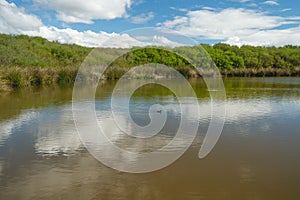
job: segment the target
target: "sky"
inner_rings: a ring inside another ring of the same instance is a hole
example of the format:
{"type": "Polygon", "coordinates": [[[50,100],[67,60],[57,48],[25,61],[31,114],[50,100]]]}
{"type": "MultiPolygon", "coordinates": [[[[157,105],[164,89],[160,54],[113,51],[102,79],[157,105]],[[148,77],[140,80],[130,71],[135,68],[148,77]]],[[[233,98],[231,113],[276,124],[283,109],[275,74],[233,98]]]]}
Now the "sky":
{"type": "MultiPolygon", "coordinates": [[[[129,34],[123,33],[129,30],[148,27],[160,28],[175,31],[179,34],[193,39],[198,43],[205,43],[212,44],[221,42],[239,46],[244,45],[265,46],[300,45],[300,1],[296,0],[205,0],[92,0],[0,0],[0,33],[11,34],[23,34],[31,36],[40,36],[52,41],[58,41],[62,43],[72,43],[90,47],[99,47],[103,46],[122,47],[138,46],[143,45],[129,34]],[[111,38],[117,38],[118,42],[104,43],[111,38]]],[[[166,38],[153,35],[152,44],[168,44],[175,46],[180,44],[172,42],[166,38]]]]}

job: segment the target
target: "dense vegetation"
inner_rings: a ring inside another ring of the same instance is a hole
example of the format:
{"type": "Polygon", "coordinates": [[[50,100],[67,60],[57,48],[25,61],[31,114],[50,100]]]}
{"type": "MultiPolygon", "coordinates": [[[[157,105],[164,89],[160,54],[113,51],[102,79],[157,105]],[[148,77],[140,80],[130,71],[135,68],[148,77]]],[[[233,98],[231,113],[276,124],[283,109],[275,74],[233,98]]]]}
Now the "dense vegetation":
{"type": "Polygon", "coordinates": [[[80,64],[86,56],[90,51],[91,49],[83,47],[76,45],[63,45],[56,42],[50,42],[43,38],[37,37],[30,37],[22,35],[15,36],[0,34],[0,65],[5,67],[9,66],[30,67],[61,67],[72,66],[80,64]]]}
{"type": "Polygon", "coordinates": [[[75,45],[60,44],[57,42],[50,42],[44,38],[36,37],[30,37],[22,35],[15,36],[0,34],[0,89],[5,90],[9,87],[15,88],[24,87],[32,85],[36,86],[45,85],[51,85],[55,83],[64,84],[73,82],[76,76],[78,67],[91,50],[91,49],[75,45]]]}
{"type": "Polygon", "coordinates": [[[207,45],[202,45],[210,55],[216,64],[220,69],[246,68],[256,68],[254,69],[263,68],[291,68],[300,66],[300,46],[290,46],[292,45],[277,48],[275,47],[262,47],[244,46],[240,47],[223,44],[217,44],[212,47],[207,45]]]}
{"type": "MultiPolygon", "coordinates": [[[[45,39],[38,37],[30,37],[22,35],[16,36],[0,34],[0,88],[6,85],[13,87],[19,87],[33,85],[49,85],[55,83],[72,83],[75,79],[78,67],[92,49],[76,45],[60,44],[57,42],[50,42],[45,39]]],[[[240,47],[224,44],[208,45],[204,44],[191,47],[179,47],[174,49],[175,52],[185,55],[190,58],[196,58],[201,61],[205,56],[201,50],[202,46],[209,54],[223,75],[230,76],[300,76],[300,46],[268,47],[262,47],[244,46],[240,47]]],[[[186,76],[190,76],[195,75],[192,65],[184,58],[168,51],[152,48],[146,48],[133,50],[115,61],[112,65],[112,69],[109,70],[106,77],[111,79],[118,78],[127,70],[131,67],[147,63],[161,63],[175,68],[186,76]]]]}

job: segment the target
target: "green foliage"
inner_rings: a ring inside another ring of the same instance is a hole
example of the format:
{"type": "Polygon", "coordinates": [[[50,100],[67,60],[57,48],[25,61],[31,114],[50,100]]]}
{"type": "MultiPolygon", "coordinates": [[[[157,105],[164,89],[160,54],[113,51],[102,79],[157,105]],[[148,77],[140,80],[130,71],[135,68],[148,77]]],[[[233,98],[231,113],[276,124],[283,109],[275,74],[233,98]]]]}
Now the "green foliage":
{"type": "MultiPolygon", "coordinates": [[[[208,60],[208,54],[213,60],[218,68],[222,69],[249,68],[290,68],[300,66],[300,47],[289,45],[282,47],[260,47],[246,46],[238,47],[220,43],[212,46],[203,44],[190,47],[178,47],[174,49],[175,52],[197,61],[195,64],[204,67],[210,67],[211,63],[208,60]],[[209,52],[207,54],[203,49],[209,52]]],[[[92,49],[76,45],[60,44],[56,42],[50,42],[43,38],[37,37],[32,37],[21,35],[16,36],[0,34],[0,66],[11,67],[54,67],[79,66],[80,64],[92,49]]],[[[114,62],[114,66],[128,67],[137,66],[146,63],[159,63],[178,68],[183,68],[192,65],[187,61],[190,59],[185,59],[180,56],[169,51],[149,47],[141,49],[134,50],[114,62]]]]}
{"type": "Polygon", "coordinates": [[[25,67],[50,67],[73,66],[77,66],[81,63],[91,50],[90,48],[87,48],[76,45],[70,45],[64,44],[64,45],[54,42],[50,42],[43,38],[37,37],[32,37],[21,35],[15,36],[0,34],[0,65],[8,67],[14,66],[25,67]]]}
{"type": "MultiPolygon", "coordinates": [[[[202,45],[204,49],[208,52],[218,68],[223,69],[227,69],[229,70],[239,68],[255,68],[253,69],[262,68],[280,68],[284,69],[298,67],[300,66],[300,46],[290,46],[292,45],[277,48],[275,47],[261,47],[247,46],[247,45],[240,47],[235,46],[231,46],[227,44],[216,44],[212,46],[208,45],[202,45]]],[[[193,50],[196,47],[192,47],[193,50]]]]}
{"type": "MultiPolygon", "coordinates": [[[[104,75],[104,79],[118,79],[132,67],[153,63],[158,63],[173,67],[186,77],[193,77],[198,75],[193,66],[194,65],[209,69],[214,63],[221,71],[223,75],[228,76],[300,76],[300,46],[295,46],[289,45],[282,47],[256,47],[247,45],[240,47],[221,44],[209,45],[205,44],[188,47],[186,46],[174,48],[172,52],[167,50],[150,47],[133,49],[113,62],[104,75]],[[214,61],[213,63],[210,58],[214,61]]],[[[29,86],[41,86],[55,84],[64,84],[73,83],[76,77],[78,67],[89,53],[93,49],[70,44],[60,44],[57,42],[50,42],[44,38],[19,35],[19,36],[0,34],[0,89],[6,84],[13,88],[17,88],[29,86]]],[[[103,49],[103,59],[110,60],[110,52],[119,51],[123,49],[103,49]]],[[[94,58],[96,63],[98,58],[94,58]]]]}
{"type": "Polygon", "coordinates": [[[145,64],[156,63],[164,64],[168,66],[175,67],[186,67],[190,65],[190,63],[185,59],[178,55],[173,53],[173,52],[167,50],[156,48],[146,47],[148,48],[144,48],[133,50],[123,56],[115,61],[112,65],[114,66],[131,67],[137,66],[145,64]]]}

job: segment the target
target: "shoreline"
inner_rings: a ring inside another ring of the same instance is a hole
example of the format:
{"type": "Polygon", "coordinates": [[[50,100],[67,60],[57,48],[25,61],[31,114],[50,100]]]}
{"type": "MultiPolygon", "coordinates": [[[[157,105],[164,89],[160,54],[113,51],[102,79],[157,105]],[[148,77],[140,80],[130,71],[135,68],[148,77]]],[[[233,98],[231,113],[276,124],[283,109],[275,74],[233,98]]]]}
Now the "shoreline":
{"type": "Polygon", "coordinates": [[[230,70],[222,70],[220,71],[223,77],[300,77],[300,69],[299,67],[297,68],[288,69],[274,68],[260,68],[256,69],[252,68],[248,68],[238,69],[238,68],[230,70]]]}
{"type": "MultiPolygon", "coordinates": [[[[78,67],[51,67],[47,68],[23,67],[8,67],[0,70],[0,92],[12,91],[18,89],[32,87],[47,87],[55,85],[66,85],[73,84],[75,80],[78,71],[78,67]]],[[[242,68],[244,69],[219,70],[223,78],[232,77],[300,77],[300,68],[287,69],[265,68],[256,69],[246,68],[242,68]]],[[[114,74],[118,74],[119,76],[113,76],[112,71],[108,71],[104,79],[106,80],[110,80],[114,79],[117,80],[121,77],[118,77],[125,72],[123,68],[115,68],[114,74]]],[[[200,78],[195,71],[187,68],[187,71],[181,73],[187,78],[200,78]]],[[[212,72],[208,71],[207,76],[213,76],[212,72]]]]}

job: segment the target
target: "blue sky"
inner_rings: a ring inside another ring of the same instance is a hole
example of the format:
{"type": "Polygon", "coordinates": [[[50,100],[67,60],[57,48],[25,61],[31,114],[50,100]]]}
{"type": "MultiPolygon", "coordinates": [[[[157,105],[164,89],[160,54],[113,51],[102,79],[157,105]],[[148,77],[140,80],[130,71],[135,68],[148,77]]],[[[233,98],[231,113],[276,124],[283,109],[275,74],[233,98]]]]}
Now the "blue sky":
{"type": "Polygon", "coordinates": [[[208,43],[223,42],[236,45],[250,44],[251,45],[274,45],[279,46],[287,44],[291,44],[300,45],[300,2],[293,0],[212,0],[208,1],[196,0],[84,0],[61,0],[57,1],[53,0],[0,0],[0,32],[5,33],[35,35],[44,37],[50,40],[56,40],[66,43],[75,43],[87,46],[101,46],[102,41],[112,36],[121,35],[122,32],[130,29],[148,27],[158,27],[170,29],[192,38],[200,43],[208,43]]]}

